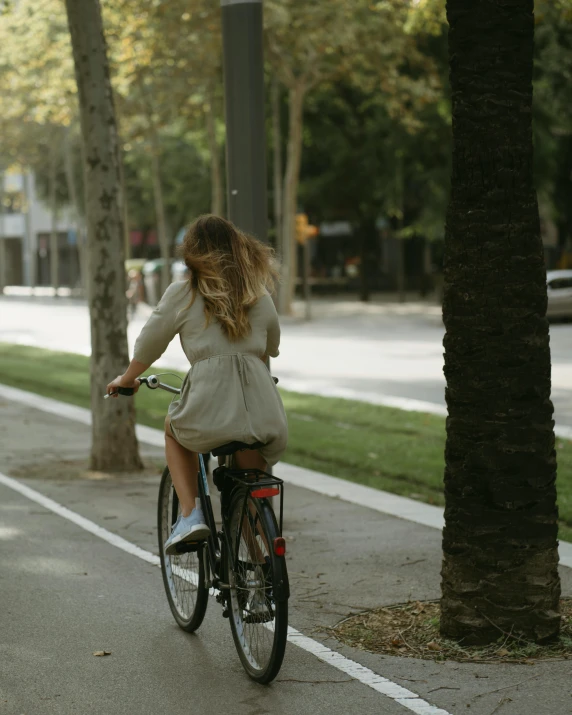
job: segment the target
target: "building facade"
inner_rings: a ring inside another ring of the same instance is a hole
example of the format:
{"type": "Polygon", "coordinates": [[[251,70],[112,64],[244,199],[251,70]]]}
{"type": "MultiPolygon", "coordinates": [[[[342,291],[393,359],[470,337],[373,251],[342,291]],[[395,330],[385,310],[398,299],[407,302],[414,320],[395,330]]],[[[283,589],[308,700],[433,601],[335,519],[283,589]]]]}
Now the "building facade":
{"type": "Polygon", "coordinates": [[[0,286],[50,286],[55,278],[59,286],[77,287],[80,277],[78,243],[78,233],[71,212],[64,207],[57,210],[54,222],[50,208],[37,196],[35,177],[31,172],[7,171],[0,178],[0,286]]]}

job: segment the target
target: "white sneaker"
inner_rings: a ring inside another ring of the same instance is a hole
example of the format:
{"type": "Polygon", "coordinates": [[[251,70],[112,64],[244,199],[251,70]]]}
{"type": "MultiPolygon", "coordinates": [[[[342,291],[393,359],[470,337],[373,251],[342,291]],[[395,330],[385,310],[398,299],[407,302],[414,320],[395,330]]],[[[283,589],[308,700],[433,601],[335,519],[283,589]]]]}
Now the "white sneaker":
{"type": "Polygon", "coordinates": [[[206,539],[211,534],[210,530],[205,521],[198,498],[196,501],[197,505],[190,515],[186,517],[179,516],[177,521],[173,527],[171,534],[164,545],[166,555],[175,555],[178,553],[176,548],[177,544],[184,542],[193,542],[206,539]]]}

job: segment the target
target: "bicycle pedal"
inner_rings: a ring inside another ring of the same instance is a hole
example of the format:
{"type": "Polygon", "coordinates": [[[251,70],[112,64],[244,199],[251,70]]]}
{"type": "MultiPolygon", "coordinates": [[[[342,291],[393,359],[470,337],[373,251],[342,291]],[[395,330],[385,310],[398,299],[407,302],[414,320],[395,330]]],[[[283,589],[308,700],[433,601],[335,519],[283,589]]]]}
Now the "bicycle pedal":
{"type": "Polygon", "coordinates": [[[199,542],[183,542],[176,545],[176,550],[177,554],[190,553],[197,552],[199,548],[199,542]]]}

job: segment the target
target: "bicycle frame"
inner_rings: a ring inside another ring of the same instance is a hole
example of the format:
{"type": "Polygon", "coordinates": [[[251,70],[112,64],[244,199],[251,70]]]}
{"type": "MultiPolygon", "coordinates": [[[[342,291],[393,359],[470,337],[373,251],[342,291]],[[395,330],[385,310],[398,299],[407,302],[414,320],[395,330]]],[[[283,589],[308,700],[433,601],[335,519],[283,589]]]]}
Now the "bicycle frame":
{"type": "MultiPolygon", "coordinates": [[[[227,511],[232,493],[238,488],[244,489],[244,498],[241,516],[241,523],[246,515],[248,497],[261,498],[276,496],[280,497],[279,522],[279,534],[281,539],[283,527],[283,500],[284,482],[271,474],[258,469],[239,469],[223,464],[213,471],[214,482],[221,494],[221,514],[223,527],[221,532],[217,532],[203,456],[199,453],[198,492],[206,522],[210,530],[210,536],[203,542],[181,544],[180,553],[198,550],[203,547],[206,587],[213,587],[221,592],[222,600],[226,599],[226,594],[231,586],[222,581],[223,552],[231,556],[231,565],[233,569],[237,565],[239,542],[237,542],[237,553],[230,554],[229,527],[227,511]]],[[[140,378],[140,382],[151,389],[159,388],[172,394],[180,394],[180,389],[161,382],[156,374],[140,378]]],[[[178,499],[175,491],[172,506],[171,522],[176,522],[178,509],[178,499]]],[[[225,458],[232,463],[232,456],[225,458]]],[[[277,546],[268,544],[269,549],[277,546]]]]}
{"type": "Polygon", "coordinates": [[[238,558],[238,541],[237,545],[237,553],[231,553],[229,537],[228,510],[231,494],[238,488],[244,489],[244,497],[241,520],[246,516],[248,497],[261,498],[268,496],[280,496],[279,534],[282,535],[283,515],[283,481],[261,470],[255,469],[237,469],[223,465],[214,470],[213,476],[215,484],[221,493],[221,505],[222,531],[217,532],[206,471],[202,455],[199,455],[199,469],[198,480],[199,496],[206,522],[211,532],[204,544],[199,543],[183,545],[181,550],[197,550],[202,547],[205,560],[205,585],[209,588],[213,587],[221,592],[225,598],[230,585],[222,581],[222,572],[223,554],[231,558],[231,567],[235,568],[238,558]]]}

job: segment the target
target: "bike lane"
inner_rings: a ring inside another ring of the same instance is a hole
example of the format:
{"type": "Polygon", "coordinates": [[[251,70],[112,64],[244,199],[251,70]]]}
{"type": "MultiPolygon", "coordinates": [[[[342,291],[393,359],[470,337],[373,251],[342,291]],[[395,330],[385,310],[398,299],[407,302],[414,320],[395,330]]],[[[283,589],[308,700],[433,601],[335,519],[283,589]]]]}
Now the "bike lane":
{"type": "MultiPolygon", "coordinates": [[[[505,713],[541,712],[550,703],[550,713],[568,713],[561,699],[566,698],[567,664],[538,664],[533,673],[528,666],[482,666],[476,671],[474,666],[377,656],[342,646],[324,630],[350,611],[407,600],[438,597],[440,532],[298,488],[287,487],[285,532],[288,539],[290,575],[292,579],[291,624],[320,643],[419,694],[426,702],[428,715],[439,707],[450,713],[471,712],[488,714],[496,703],[494,696],[478,695],[534,678],[510,692],[515,707],[504,705],[505,713]],[[543,687],[535,680],[542,675],[543,687]]],[[[150,475],[107,478],[100,474],[87,474],[79,480],[54,471],[64,457],[72,461],[86,454],[90,430],[84,425],[8,402],[0,405],[0,433],[6,437],[0,452],[2,471],[16,474],[23,465],[20,481],[156,555],[155,510],[159,469],[150,475]]],[[[119,669],[128,680],[129,668],[162,667],[166,658],[174,659],[177,676],[188,684],[179,692],[186,697],[194,688],[206,690],[205,683],[228,692],[229,677],[250,704],[244,712],[259,712],[251,705],[266,709],[267,690],[251,683],[243,673],[234,648],[228,625],[221,617],[219,605],[210,601],[207,621],[196,637],[178,630],[168,609],[158,569],[102,542],[87,551],[97,557],[98,582],[107,584],[110,599],[117,604],[130,603],[136,618],[121,606],[119,621],[111,619],[129,653],[145,652],[144,662],[128,660],[119,669]],[[199,661],[197,681],[193,677],[195,653],[209,653],[209,668],[204,671],[199,661]],[[157,663],[145,643],[155,637],[161,644],[157,663]],[[166,647],[161,638],[164,631],[184,646],[166,647]],[[212,671],[210,666],[225,655],[224,668],[212,671]],[[184,664],[177,654],[177,647],[188,648],[184,664]],[[134,640],[125,624],[130,625],[142,638],[134,640]]],[[[347,681],[348,675],[289,644],[284,667],[271,691],[281,690],[267,712],[393,713],[407,713],[407,708],[356,681],[347,681]]],[[[8,531],[2,539],[2,554],[17,572],[18,557],[13,550],[32,533],[39,533],[44,563],[63,558],[53,552],[58,541],[99,542],[94,536],[69,523],[62,527],[68,537],[52,539],[46,531],[48,524],[64,521],[55,514],[28,514],[23,537],[8,531]]],[[[75,595],[74,628],[81,622],[83,603],[87,621],[99,622],[90,590],[75,595]]],[[[20,591],[41,591],[42,573],[24,569],[27,584],[1,596],[3,603],[18,603],[20,591]]],[[[49,607],[59,609],[56,582],[37,605],[26,606],[10,621],[25,622],[27,613],[49,607]]],[[[35,669],[22,660],[13,670],[21,691],[35,669]]],[[[68,678],[83,683],[85,669],[74,670],[75,657],[69,660],[68,678]]],[[[153,712],[157,710],[123,709],[118,698],[114,709],[103,708],[101,712],[153,712]]],[[[30,651],[43,633],[35,625],[28,634],[30,651]]],[[[563,569],[565,593],[572,591],[571,569],[563,569]]],[[[160,450],[146,448],[147,458],[162,463],[160,450]]],[[[8,490],[0,485],[0,504],[9,503],[8,490]]],[[[115,653],[103,659],[91,656],[87,659],[110,661],[115,653]]],[[[78,562],[78,574],[90,569],[78,562]]],[[[41,712],[45,710],[17,709],[13,712],[41,712]]],[[[63,552],[70,557],[76,551],[67,547],[63,552]]],[[[30,502],[30,512],[43,510],[30,502]]],[[[102,643],[92,649],[113,649],[102,643]]],[[[128,686],[118,692],[129,698],[128,686]]],[[[77,634],[84,640],[89,629],[77,634]]],[[[70,576],[70,588],[78,586],[70,576]]],[[[41,622],[54,618],[50,612],[41,622]]],[[[52,712],[79,712],[72,709],[52,712]]]]}
{"type": "Polygon", "coordinates": [[[0,484],[0,517],[3,548],[0,554],[2,617],[2,672],[0,695],[1,711],[11,715],[43,713],[73,714],[99,711],[107,715],[205,712],[209,713],[230,711],[240,714],[331,712],[398,713],[404,709],[350,678],[292,645],[288,648],[286,662],[275,685],[269,688],[256,685],[245,675],[233,646],[228,625],[211,599],[204,624],[196,635],[186,634],[177,627],[167,607],[159,569],[120,550],[0,484]],[[110,655],[101,657],[92,655],[98,651],[110,651],[110,655]]]}

